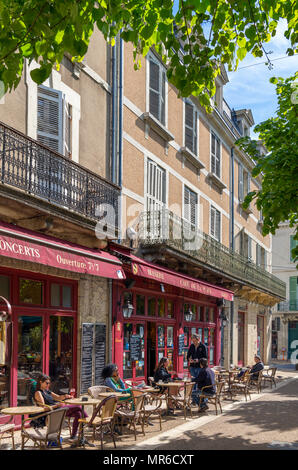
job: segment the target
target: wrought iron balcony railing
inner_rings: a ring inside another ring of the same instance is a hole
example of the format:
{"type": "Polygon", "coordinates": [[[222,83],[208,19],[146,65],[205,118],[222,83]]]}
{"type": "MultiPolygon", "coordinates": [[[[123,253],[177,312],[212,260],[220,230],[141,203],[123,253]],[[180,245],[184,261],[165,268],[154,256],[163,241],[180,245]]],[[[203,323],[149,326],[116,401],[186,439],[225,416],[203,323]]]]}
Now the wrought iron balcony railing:
{"type": "Polygon", "coordinates": [[[296,301],[290,301],[280,302],[277,307],[278,311],[283,312],[290,312],[297,311],[298,313],[298,300],[294,300],[296,301]]]}
{"type": "Polygon", "coordinates": [[[193,258],[206,267],[209,267],[210,271],[222,273],[222,275],[242,282],[265,291],[270,294],[275,295],[281,298],[286,298],[286,287],[285,283],[250,260],[228,248],[211,237],[166,209],[144,212],[140,215],[138,231],[139,235],[139,243],[144,246],[164,244],[181,252],[193,258]]]}
{"type": "Polygon", "coordinates": [[[110,209],[106,218],[107,226],[107,233],[114,232],[118,225],[118,211],[120,188],[78,164],[70,160],[32,139],[0,122],[0,183],[8,185],[45,200],[60,207],[65,208],[93,220],[98,221],[100,217],[99,211],[109,206],[110,209]]]}

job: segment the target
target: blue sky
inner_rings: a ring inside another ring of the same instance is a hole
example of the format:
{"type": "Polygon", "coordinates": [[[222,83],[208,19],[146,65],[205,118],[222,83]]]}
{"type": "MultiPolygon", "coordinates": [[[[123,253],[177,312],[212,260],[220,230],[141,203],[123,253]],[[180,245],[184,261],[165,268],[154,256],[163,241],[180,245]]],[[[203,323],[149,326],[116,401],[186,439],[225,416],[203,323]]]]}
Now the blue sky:
{"type": "MultiPolygon", "coordinates": [[[[254,117],[255,125],[273,116],[274,116],[277,106],[277,101],[275,91],[275,86],[268,81],[273,76],[286,78],[292,75],[298,70],[298,55],[284,58],[281,60],[273,60],[286,56],[286,51],[290,45],[289,41],[283,36],[286,29],[286,20],[279,22],[276,36],[268,43],[264,44],[265,50],[273,52],[269,56],[275,66],[270,71],[266,65],[261,63],[266,61],[266,57],[256,58],[250,54],[240,63],[237,72],[228,72],[229,82],[224,88],[224,97],[231,108],[240,109],[244,108],[251,109],[254,117]]],[[[174,0],[174,12],[176,12],[178,5],[178,0],[174,0]]],[[[252,131],[251,138],[257,137],[252,131]]]]}

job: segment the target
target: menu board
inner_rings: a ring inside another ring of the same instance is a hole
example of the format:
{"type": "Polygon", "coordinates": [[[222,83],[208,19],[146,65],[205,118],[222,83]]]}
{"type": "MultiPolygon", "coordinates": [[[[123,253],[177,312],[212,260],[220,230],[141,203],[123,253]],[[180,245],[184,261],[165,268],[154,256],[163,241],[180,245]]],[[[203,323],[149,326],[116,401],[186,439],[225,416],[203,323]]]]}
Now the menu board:
{"type": "Polygon", "coordinates": [[[140,335],[131,335],[130,346],[131,360],[133,361],[137,361],[141,359],[142,358],[141,343],[141,339],[140,335]]]}
{"type": "Polygon", "coordinates": [[[101,376],[102,371],[105,366],[106,360],[106,325],[104,324],[96,323],[95,326],[95,381],[95,385],[103,385],[103,380],[101,376]]]}
{"type": "Polygon", "coordinates": [[[81,354],[81,383],[80,392],[85,394],[88,390],[88,388],[92,386],[92,376],[93,362],[94,324],[92,323],[83,323],[82,326],[81,354]]]}
{"type": "Polygon", "coordinates": [[[178,355],[183,355],[184,343],[184,334],[180,334],[178,340],[178,355]]]}

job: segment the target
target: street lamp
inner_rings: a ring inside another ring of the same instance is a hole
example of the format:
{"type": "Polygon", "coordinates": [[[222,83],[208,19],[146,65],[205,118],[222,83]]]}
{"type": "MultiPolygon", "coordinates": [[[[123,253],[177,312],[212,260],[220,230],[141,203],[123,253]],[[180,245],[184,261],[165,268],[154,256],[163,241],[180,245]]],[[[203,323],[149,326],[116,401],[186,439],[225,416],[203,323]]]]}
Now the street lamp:
{"type": "Polygon", "coordinates": [[[134,308],[130,301],[131,300],[126,300],[125,304],[122,307],[122,313],[124,318],[130,318],[133,312],[134,308]]]}
{"type": "Polygon", "coordinates": [[[192,321],[193,313],[190,309],[186,312],[185,311],[184,317],[187,322],[191,322],[192,321]]]}

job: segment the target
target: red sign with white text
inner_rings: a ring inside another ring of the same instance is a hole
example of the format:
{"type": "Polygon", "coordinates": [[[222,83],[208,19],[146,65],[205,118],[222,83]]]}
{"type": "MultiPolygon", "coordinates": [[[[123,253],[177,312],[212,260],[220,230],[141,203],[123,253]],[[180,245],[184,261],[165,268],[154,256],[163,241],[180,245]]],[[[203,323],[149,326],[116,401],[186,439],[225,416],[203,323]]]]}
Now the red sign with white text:
{"type": "Polygon", "coordinates": [[[132,270],[133,274],[144,277],[152,279],[159,282],[168,284],[173,285],[180,288],[185,289],[196,292],[201,294],[215,297],[219,298],[223,298],[226,300],[233,301],[233,292],[226,290],[221,289],[198,280],[185,277],[181,275],[162,270],[145,264],[136,263],[132,263],[132,270]]]}
{"type": "MultiPolygon", "coordinates": [[[[109,261],[109,256],[107,253],[107,260],[105,261],[83,255],[78,255],[74,252],[61,250],[44,245],[40,245],[23,239],[14,238],[4,235],[0,235],[0,255],[21,260],[29,261],[47,265],[58,268],[81,273],[85,273],[115,279],[124,279],[125,275],[122,269],[121,265],[109,261]]],[[[102,252],[101,255],[104,260],[104,255],[102,252]]]]}

